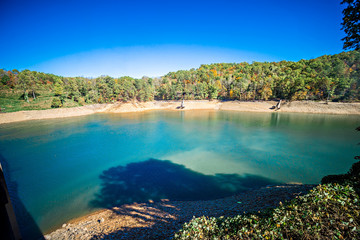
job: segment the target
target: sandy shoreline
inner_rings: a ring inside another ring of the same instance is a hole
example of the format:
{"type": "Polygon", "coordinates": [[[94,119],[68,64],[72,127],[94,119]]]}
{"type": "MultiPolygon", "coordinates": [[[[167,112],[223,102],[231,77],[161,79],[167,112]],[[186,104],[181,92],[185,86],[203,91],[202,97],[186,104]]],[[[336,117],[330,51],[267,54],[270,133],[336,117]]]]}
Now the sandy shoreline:
{"type": "Polygon", "coordinates": [[[283,185],[265,187],[225,198],[213,200],[199,201],[173,201],[163,200],[159,202],[137,203],[130,204],[99,211],[64,223],[62,227],[52,233],[45,235],[46,239],[58,240],[63,239],[171,239],[184,223],[189,221],[194,217],[206,216],[213,217],[218,217],[222,216],[229,217],[238,215],[247,212],[254,212],[278,206],[280,201],[285,201],[307,193],[314,185],[287,184],[283,185]]]}
{"type": "MultiPolygon", "coordinates": [[[[180,101],[165,101],[139,102],[121,103],[88,105],[80,107],[42,110],[24,111],[0,114],[0,124],[31,120],[58,118],[81,116],[97,113],[117,113],[138,112],[154,110],[172,110],[176,111],[199,110],[225,110],[247,112],[273,112],[274,110],[270,109],[278,102],[272,101],[256,101],[252,102],[230,101],[220,102],[222,101],[209,101],[203,100],[193,101],[185,101],[185,110],[176,109],[181,105],[180,101]]],[[[334,114],[360,114],[360,103],[337,103],[329,102],[329,104],[325,104],[324,102],[302,101],[297,101],[293,102],[282,104],[280,112],[313,113],[334,114]]]]}

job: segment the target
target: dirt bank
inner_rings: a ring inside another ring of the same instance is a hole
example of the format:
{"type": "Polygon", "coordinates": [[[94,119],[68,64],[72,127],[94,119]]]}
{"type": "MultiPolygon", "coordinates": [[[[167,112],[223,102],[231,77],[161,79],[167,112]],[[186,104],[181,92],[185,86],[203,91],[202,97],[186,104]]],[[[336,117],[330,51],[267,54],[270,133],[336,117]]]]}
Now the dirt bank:
{"type": "MultiPolygon", "coordinates": [[[[7,123],[30,120],[57,118],[80,116],[102,112],[111,113],[116,113],[137,112],[153,110],[167,110],[182,111],[202,109],[225,110],[251,112],[273,112],[272,107],[277,103],[274,101],[256,101],[252,102],[230,101],[225,102],[217,101],[208,101],[201,100],[197,101],[185,101],[185,108],[181,110],[177,108],[181,105],[181,101],[155,101],[142,103],[138,102],[125,103],[103,104],[88,105],[80,107],[29,111],[22,111],[10,113],[0,113],[0,124],[7,123]]],[[[324,102],[302,101],[295,101],[297,102],[283,103],[279,112],[317,113],[334,114],[360,114],[360,103],[335,103],[331,102],[327,104],[324,102]]]]}

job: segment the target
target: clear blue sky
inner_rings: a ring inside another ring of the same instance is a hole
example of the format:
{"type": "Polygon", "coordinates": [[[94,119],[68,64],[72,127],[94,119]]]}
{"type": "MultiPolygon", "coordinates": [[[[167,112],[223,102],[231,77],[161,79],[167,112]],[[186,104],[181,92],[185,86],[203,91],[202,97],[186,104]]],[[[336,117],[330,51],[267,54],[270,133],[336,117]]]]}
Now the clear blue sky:
{"type": "Polygon", "coordinates": [[[0,68],[21,70],[27,69],[67,76],[90,76],[109,75],[114,77],[129,75],[134,77],[149,76],[160,76],[168,72],[183,69],[197,68],[201,64],[220,62],[270,61],[310,59],[326,54],[333,54],[343,52],[341,38],[345,36],[341,30],[342,12],[341,0],[249,0],[193,1],[120,0],[116,1],[98,0],[48,0],[44,1],[34,0],[0,0],[0,68]]]}

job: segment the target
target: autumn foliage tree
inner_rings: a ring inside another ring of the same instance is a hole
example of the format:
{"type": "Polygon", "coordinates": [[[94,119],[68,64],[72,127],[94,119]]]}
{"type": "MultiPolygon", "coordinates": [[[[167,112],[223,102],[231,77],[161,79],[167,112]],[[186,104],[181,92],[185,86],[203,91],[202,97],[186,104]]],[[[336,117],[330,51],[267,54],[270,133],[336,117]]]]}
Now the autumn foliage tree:
{"type": "Polygon", "coordinates": [[[283,99],[292,100],[356,101],[360,100],[360,51],[355,50],[334,55],[326,55],[310,60],[272,62],[236,63],[221,63],[201,65],[198,69],[182,70],[171,72],[159,78],[151,78],[145,77],[138,79],[126,76],[117,78],[104,75],[97,78],[71,77],[64,77],[27,70],[19,71],[15,70],[11,71],[0,69],[0,87],[3,91],[12,90],[22,91],[22,98],[28,101],[30,96],[36,99],[38,91],[49,91],[63,102],[69,100],[77,102],[81,105],[87,103],[102,103],[119,101],[126,102],[130,101],[177,100],[184,98],[189,100],[194,99],[199,100],[203,99],[242,100],[240,101],[283,99]]]}

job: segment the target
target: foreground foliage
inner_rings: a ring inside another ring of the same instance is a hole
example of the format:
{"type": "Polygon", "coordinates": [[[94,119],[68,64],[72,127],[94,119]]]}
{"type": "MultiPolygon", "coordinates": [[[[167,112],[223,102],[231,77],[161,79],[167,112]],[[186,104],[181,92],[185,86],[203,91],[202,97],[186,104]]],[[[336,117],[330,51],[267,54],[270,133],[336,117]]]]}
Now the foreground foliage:
{"type": "Polygon", "coordinates": [[[232,218],[209,218],[207,217],[195,218],[188,223],[184,224],[183,228],[175,235],[175,239],[360,239],[360,221],[359,184],[360,162],[354,164],[348,173],[340,176],[340,179],[333,176],[324,178],[322,182],[331,182],[329,183],[320,185],[312,190],[306,195],[298,197],[289,202],[282,204],[277,208],[265,211],[264,213],[240,215],[232,218]]]}

